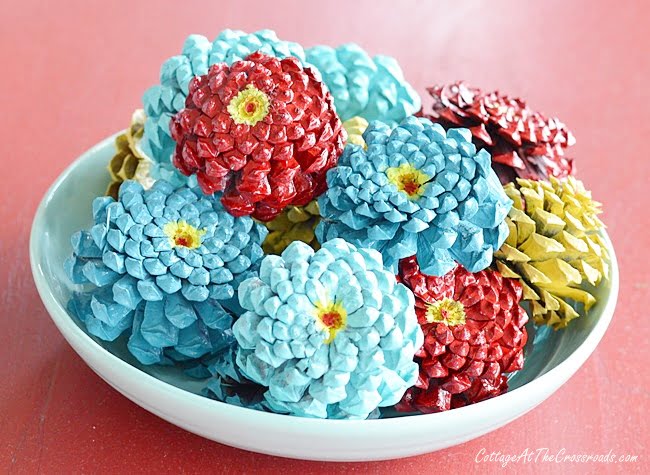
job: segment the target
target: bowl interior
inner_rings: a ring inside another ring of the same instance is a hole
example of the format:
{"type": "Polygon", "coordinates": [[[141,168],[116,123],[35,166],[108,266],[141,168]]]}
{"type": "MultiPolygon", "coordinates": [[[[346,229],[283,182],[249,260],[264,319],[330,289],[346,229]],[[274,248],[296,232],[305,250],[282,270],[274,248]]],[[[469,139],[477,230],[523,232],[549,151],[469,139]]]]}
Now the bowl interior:
{"type": "MultiPolygon", "coordinates": [[[[32,250],[33,265],[39,269],[42,279],[59,305],[65,309],[73,287],[69,282],[63,270],[63,262],[71,252],[70,236],[77,230],[88,227],[92,221],[91,205],[93,199],[104,192],[109,181],[109,176],[106,167],[114,151],[114,136],[108,138],[87,152],[69,167],[53,186],[42,204],[34,224],[32,250]]],[[[528,323],[529,337],[525,367],[510,377],[510,390],[518,388],[546,373],[557,366],[576,350],[592,331],[602,317],[606,302],[611,292],[611,284],[605,283],[598,288],[598,302],[586,317],[575,319],[565,331],[555,331],[545,328],[535,330],[532,323],[528,323]]],[[[200,393],[201,382],[190,378],[177,368],[165,366],[143,366],[132,357],[126,348],[125,338],[109,343],[90,337],[99,345],[114,355],[145,372],[168,383],[194,393],[200,393]]],[[[83,325],[72,316],[67,314],[83,330],[83,325]]]]}

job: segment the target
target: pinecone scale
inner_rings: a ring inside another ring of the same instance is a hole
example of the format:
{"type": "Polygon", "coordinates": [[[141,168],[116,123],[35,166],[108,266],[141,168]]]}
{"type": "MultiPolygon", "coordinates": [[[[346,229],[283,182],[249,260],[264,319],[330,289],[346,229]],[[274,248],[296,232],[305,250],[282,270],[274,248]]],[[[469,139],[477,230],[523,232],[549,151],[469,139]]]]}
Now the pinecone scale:
{"type": "Polygon", "coordinates": [[[605,244],[598,232],[605,227],[597,216],[600,212],[600,204],[592,200],[590,194],[579,181],[571,177],[564,180],[536,181],[517,179],[517,186],[511,183],[504,187],[507,195],[512,199],[514,204],[506,220],[509,230],[509,235],[504,244],[495,255],[495,267],[504,277],[519,279],[523,287],[523,300],[530,302],[531,310],[536,323],[549,325],[555,328],[563,328],[580,315],[574,304],[580,304],[587,313],[596,302],[595,287],[609,278],[609,261],[605,244]]]}
{"type": "Polygon", "coordinates": [[[116,152],[109,162],[108,169],[111,179],[105,194],[117,199],[120,186],[125,180],[135,180],[147,188],[150,187],[153,182],[149,175],[151,160],[141,151],[140,144],[143,136],[145,119],[144,110],[138,109],[133,114],[129,128],[123,133],[117,136],[115,140],[115,144],[116,152]]]}
{"type": "Polygon", "coordinates": [[[527,312],[519,305],[523,288],[516,280],[505,278],[500,273],[490,270],[472,273],[459,266],[442,277],[429,276],[421,272],[415,257],[401,260],[398,279],[410,288],[415,295],[417,316],[425,336],[423,347],[415,355],[420,368],[420,375],[415,387],[409,389],[396,408],[401,411],[439,412],[473,403],[501,394],[507,390],[507,374],[522,369],[524,360],[523,349],[527,340],[525,325],[528,320],[527,312]]]}
{"type": "Polygon", "coordinates": [[[497,91],[486,93],[461,81],[447,85],[426,88],[433,100],[432,109],[423,111],[422,115],[440,123],[446,127],[463,127],[469,129],[477,146],[483,147],[491,154],[494,168],[503,183],[511,182],[517,177],[532,179],[545,179],[550,176],[565,177],[573,172],[572,159],[565,156],[565,150],[576,142],[574,137],[564,124],[556,118],[547,118],[538,112],[531,110],[523,100],[509,97],[497,91]]]}

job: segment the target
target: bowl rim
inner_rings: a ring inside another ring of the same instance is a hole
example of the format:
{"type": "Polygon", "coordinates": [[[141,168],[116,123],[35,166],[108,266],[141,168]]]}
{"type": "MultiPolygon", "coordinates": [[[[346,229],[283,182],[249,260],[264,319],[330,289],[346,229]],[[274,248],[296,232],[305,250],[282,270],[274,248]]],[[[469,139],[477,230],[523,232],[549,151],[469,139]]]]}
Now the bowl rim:
{"type": "MultiPolygon", "coordinates": [[[[203,406],[206,411],[231,412],[232,417],[253,418],[258,422],[270,425],[281,424],[300,427],[306,431],[318,430],[324,426],[342,426],[349,429],[380,425],[385,429],[402,424],[407,420],[411,423],[441,424],[454,422],[449,419],[471,418],[505,405],[516,405],[523,400],[530,391],[542,391],[553,380],[565,382],[581,367],[595,349],[612,320],[619,293],[619,269],[613,245],[607,233],[603,231],[603,237],[610,253],[610,288],[601,317],[580,345],[559,364],[531,381],[496,397],[448,411],[430,414],[410,414],[398,417],[381,419],[345,420],[309,418],[255,410],[218,401],[196,394],[159,379],[119,358],[97,343],[73,321],[65,308],[58,302],[39,264],[39,259],[43,257],[39,249],[39,237],[36,232],[44,223],[47,205],[61,184],[72,174],[79,164],[90,156],[113,144],[115,137],[125,131],[120,131],[100,141],[84,152],[69,165],[64,170],[47,190],[40,202],[32,222],[29,247],[30,263],[33,278],[40,297],[51,318],[70,346],[79,354],[71,340],[71,336],[89,352],[98,352],[127,377],[142,386],[149,386],[151,390],[159,391],[176,400],[203,406]]],[[[103,379],[93,367],[85,363],[103,379]]],[[[550,396],[552,390],[540,402],[550,396]]]]}

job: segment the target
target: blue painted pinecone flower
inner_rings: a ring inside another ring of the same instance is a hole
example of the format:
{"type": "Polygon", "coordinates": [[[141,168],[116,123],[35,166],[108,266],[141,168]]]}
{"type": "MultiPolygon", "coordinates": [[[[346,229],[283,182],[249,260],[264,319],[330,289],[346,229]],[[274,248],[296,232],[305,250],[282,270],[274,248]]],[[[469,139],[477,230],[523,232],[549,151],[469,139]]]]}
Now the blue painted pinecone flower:
{"type": "Polygon", "coordinates": [[[203,368],[207,371],[209,377],[206,382],[203,392],[209,398],[241,407],[265,411],[263,396],[266,388],[245,378],[235,363],[236,355],[236,343],[204,362],[203,368]]]}
{"type": "Polygon", "coordinates": [[[167,59],[162,65],[159,84],[148,89],[143,96],[144,109],[147,116],[144,134],[141,145],[145,153],[154,160],[155,165],[151,171],[153,178],[168,180],[175,185],[185,184],[188,180],[173,167],[171,159],[176,144],[171,137],[169,125],[172,116],[184,108],[189,89],[189,84],[192,78],[207,74],[210,66],[219,63],[231,64],[236,61],[240,61],[256,51],[280,58],[292,56],[304,62],[304,50],[299,44],[280,40],[272,30],[263,30],[250,34],[241,31],[225,30],[212,42],[200,35],[190,35],[186,40],[181,54],[167,59]]]}
{"type": "Polygon", "coordinates": [[[412,292],[397,282],[394,275],[383,268],[381,255],[374,250],[359,249],[339,238],[325,244],[317,252],[303,242],[294,242],[279,256],[265,256],[260,267],[259,278],[249,278],[239,286],[239,301],[246,312],[233,324],[233,332],[237,341],[237,365],[247,378],[268,388],[264,395],[264,404],[275,412],[318,418],[346,418],[365,419],[379,407],[392,406],[416,382],[418,369],[413,360],[414,354],[422,346],[423,337],[414,312],[414,298],[412,292]]]}
{"type": "Polygon", "coordinates": [[[76,232],[72,238],[73,254],[66,262],[66,271],[74,284],[93,284],[70,300],[69,308],[84,322],[89,333],[103,340],[112,341],[125,332],[129,334],[128,349],[143,364],[161,363],[167,356],[177,359],[197,358],[227,346],[232,322],[232,312],[239,309],[235,294],[239,283],[254,273],[263,255],[261,244],[267,232],[265,227],[248,218],[235,218],[224,210],[218,200],[206,197],[199,190],[186,187],[175,188],[160,179],[146,192],[139,183],[127,181],[120,187],[118,200],[108,197],[97,198],[93,203],[94,226],[89,230],[76,232]]]}
{"type": "Polygon", "coordinates": [[[512,204],[491,167],[489,154],[483,150],[477,152],[468,129],[446,129],[425,119],[410,117],[393,129],[378,121],[372,122],[364,134],[367,150],[355,145],[347,145],[336,167],[327,172],[328,191],[318,199],[322,219],[315,233],[321,243],[339,236],[358,246],[373,248],[381,252],[385,263],[396,271],[399,259],[416,255],[424,274],[443,275],[452,269],[457,261],[472,273],[482,270],[490,265],[494,251],[500,248],[509,233],[504,221],[512,204]]]}
{"type": "Polygon", "coordinates": [[[367,120],[381,120],[387,123],[399,123],[406,117],[414,114],[420,109],[421,103],[420,97],[404,78],[401,68],[395,59],[387,56],[378,55],[372,58],[356,44],[345,44],[335,49],[327,46],[317,46],[306,50],[306,60],[321,72],[323,82],[327,85],[334,98],[336,110],[343,121],[359,115],[367,120]]]}

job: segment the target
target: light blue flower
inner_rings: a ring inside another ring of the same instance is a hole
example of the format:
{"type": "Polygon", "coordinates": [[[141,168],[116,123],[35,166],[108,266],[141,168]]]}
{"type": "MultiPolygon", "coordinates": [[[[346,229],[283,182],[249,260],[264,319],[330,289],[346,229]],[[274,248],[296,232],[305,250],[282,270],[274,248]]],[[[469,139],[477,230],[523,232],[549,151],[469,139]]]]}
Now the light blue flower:
{"type": "Polygon", "coordinates": [[[327,172],[328,190],[318,200],[322,218],[315,232],[321,243],[339,236],[360,247],[369,247],[380,251],[386,265],[396,271],[399,259],[416,255],[423,273],[441,276],[451,270],[457,261],[471,272],[479,272],[490,265],[494,251],[501,247],[509,232],[505,219],[512,204],[491,167],[490,155],[484,150],[477,152],[468,129],[446,129],[425,119],[410,117],[393,129],[378,121],[371,123],[364,134],[367,150],[355,145],[347,145],[336,167],[327,172]]]}
{"type": "Polygon", "coordinates": [[[175,185],[185,184],[188,180],[174,168],[171,159],[175,146],[169,130],[169,123],[172,116],[185,107],[185,102],[188,92],[189,82],[193,77],[207,74],[209,67],[214,64],[224,62],[228,64],[244,59],[250,54],[257,51],[281,58],[292,56],[304,61],[304,50],[299,44],[280,40],[272,30],[263,30],[250,34],[241,31],[225,30],[212,42],[200,35],[190,35],[186,40],[181,54],[170,58],[163,63],[160,76],[160,84],[152,87],[145,92],[143,99],[145,113],[147,117],[141,146],[145,154],[155,162],[150,173],[156,179],[164,179],[175,185]]]}
{"type": "Polygon", "coordinates": [[[235,218],[224,210],[218,199],[204,196],[199,190],[186,187],[175,188],[165,181],[157,181],[150,190],[144,191],[141,185],[128,180],[120,188],[118,201],[108,197],[97,198],[93,203],[94,224],[89,230],[75,233],[72,238],[73,254],[65,263],[66,272],[74,284],[88,284],[86,289],[76,292],[69,305],[70,310],[83,321],[89,333],[101,339],[111,341],[125,333],[129,334],[128,348],[142,364],[160,363],[167,357],[177,360],[196,358],[227,347],[232,338],[229,334],[234,312],[240,309],[235,296],[239,283],[254,273],[263,255],[260,245],[267,233],[266,228],[249,218],[235,218]]]}
{"type": "Polygon", "coordinates": [[[323,81],[331,92],[334,99],[337,112],[343,121],[359,115],[367,120],[381,120],[390,124],[398,123],[406,117],[412,115],[420,109],[421,103],[420,97],[404,78],[401,68],[395,59],[387,56],[378,55],[372,58],[356,44],[345,44],[335,49],[327,46],[317,46],[306,50],[306,60],[320,71],[323,81]]]}
{"type": "Polygon", "coordinates": [[[261,264],[258,277],[248,279],[239,286],[239,301],[246,312],[233,324],[233,332],[237,341],[237,364],[242,373],[252,381],[268,388],[264,395],[264,405],[276,412],[316,418],[344,418],[365,419],[378,408],[394,405],[417,380],[418,369],[412,358],[422,344],[423,337],[415,315],[413,294],[405,286],[397,283],[394,275],[383,267],[381,255],[373,250],[359,249],[341,239],[326,242],[318,252],[302,242],[293,242],[280,256],[266,255],[261,264]]]}
{"type": "Polygon", "coordinates": [[[204,367],[208,374],[203,393],[206,397],[237,406],[264,411],[263,396],[266,388],[245,378],[235,363],[236,356],[235,352],[236,342],[226,350],[204,362],[204,367]]]}

